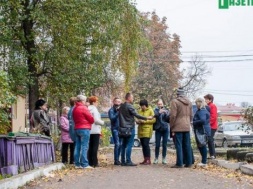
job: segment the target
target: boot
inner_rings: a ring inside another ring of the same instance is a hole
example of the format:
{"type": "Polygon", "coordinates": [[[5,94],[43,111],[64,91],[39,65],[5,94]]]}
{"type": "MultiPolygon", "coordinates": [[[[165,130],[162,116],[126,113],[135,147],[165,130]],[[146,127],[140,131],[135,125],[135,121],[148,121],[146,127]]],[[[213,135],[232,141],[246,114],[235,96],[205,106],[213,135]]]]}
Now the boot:
{"type": "Polygon", "coordinates": [[[151,163],[150,157],[147,157],[146,160],[147,161],[143,164],[146,165],[150,165],[151,163]]]}
{"type": "Polygon", "coordinates": [[[142,165],[146,163],[147,159],[148,158],[144,157],[144,161],[140,163],[142,165]]]}

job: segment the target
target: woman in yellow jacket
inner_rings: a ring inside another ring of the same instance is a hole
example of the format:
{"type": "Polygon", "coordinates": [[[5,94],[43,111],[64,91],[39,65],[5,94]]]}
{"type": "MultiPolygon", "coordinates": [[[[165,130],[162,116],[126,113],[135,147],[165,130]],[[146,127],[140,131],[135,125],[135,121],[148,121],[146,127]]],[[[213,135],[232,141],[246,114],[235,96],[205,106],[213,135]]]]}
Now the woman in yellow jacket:
{"type": "MultiPolygon", "coordinates": [[[[151,164],[150,157],[150,151],[149,142],[153,132],[153,123],[155,123],[155,118],[151,119],[153,120],[145,120],[147,121],[141,120],[137,120],[136,122],[138,125],[138,138],[140,138],[144,159],[145,160],[141,163],[139,164],[145,165],[149,165],[151,164]]],[[[143,99],[145,100],[141,100],[139,104],[141,108],[138,112],[140,116],[141,115],[146,117],[150,116],[154,116],[154,112],[153,109],[148,106],[148,104],[147,100],[143,99]]]]}

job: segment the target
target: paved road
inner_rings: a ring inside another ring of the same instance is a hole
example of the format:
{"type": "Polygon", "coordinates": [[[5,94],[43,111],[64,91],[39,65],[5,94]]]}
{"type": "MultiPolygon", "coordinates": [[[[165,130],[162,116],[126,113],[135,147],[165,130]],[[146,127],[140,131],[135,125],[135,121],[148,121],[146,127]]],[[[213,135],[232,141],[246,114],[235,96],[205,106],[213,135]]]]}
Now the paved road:
{"type": "MultiPolygon", "coordinates": [[[[44,188],[51,189],[49,188],[58,189],[107,189],[130,189],[134,188],[143,189],[218,189],[253,189],[253,177],[245,176],[238,173],[223,169],[211,165],[206,169],[194,168],[173,169],[169,167],[175,163],[175,157],[169,154],[169,165],[164,165],[160,164],[147,166],[139,165],[136,167],[129,167],[113,166],[111,161],[112,159],[112,153],[109,154],[100,156],[104,162],[105,158],[109,159],[109,163],[106,167],[102,167],[91,170],[76,170],[73,168],[67,169],[58,173],[55,173],[46,178],[43,178],[36,181],[32,182],[27,186],[22,188],[29,189],[40,189],[44,188]]],[[[140,161],[141,157],[141,150],[139,149],[133,151],[133,158],[135,162],[140,161]]]]}

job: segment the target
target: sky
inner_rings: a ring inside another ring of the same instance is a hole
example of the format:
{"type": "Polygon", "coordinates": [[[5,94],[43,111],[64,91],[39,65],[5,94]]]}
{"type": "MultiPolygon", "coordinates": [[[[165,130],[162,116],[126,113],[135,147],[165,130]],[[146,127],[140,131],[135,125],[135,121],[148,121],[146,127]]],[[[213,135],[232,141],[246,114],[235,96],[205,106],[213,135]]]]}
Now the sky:
{"type": "Polygon", "coordinates": [[[212,73],[207,78],[207,83],[200,96],[209,93],[214,94],[214,103],[224,105],[228,103],[233,103],[238,106],[243,102],[248,102],[253,106],[253,26],[252,22],[253,14],[253,6],[238,6],[223,10],[218,8],[218,0],[158,0],[136,0],[136,6],[139,11],[144,12],[150,12],[155,11],[160,18],[167,17],[168,32],[171,34],[175,33],[179,35],[181,40],[181,57],[183,61],[190,61],[192,56],[197,55],[202,56],[202,60],[205,61],[212,73]]]}

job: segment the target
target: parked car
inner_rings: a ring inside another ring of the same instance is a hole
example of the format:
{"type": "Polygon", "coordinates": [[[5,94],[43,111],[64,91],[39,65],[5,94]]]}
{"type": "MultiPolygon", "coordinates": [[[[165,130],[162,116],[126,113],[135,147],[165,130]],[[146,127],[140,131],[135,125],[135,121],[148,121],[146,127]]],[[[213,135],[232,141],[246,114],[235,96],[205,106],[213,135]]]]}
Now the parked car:
{"type": "Polygon", "coordinates": [[[216,146],[220,146],[225,148],[229,147],[238,146],[253,146],[253,136],[252,125],[249,124],[243,121],[231,121],[229,122],[225,122],[221,124],[218,128],[217,132],[215,133],[214,140],[216,146]]]}

